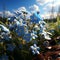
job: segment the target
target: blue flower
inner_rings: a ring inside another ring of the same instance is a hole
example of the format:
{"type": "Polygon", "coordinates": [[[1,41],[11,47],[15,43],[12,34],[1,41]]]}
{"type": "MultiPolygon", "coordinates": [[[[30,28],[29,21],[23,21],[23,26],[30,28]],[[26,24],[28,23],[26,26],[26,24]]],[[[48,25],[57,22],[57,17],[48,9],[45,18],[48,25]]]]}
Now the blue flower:
{"type": "Polygon", "coordinates": [[[15,15],[17,16],[19,16],[23,13],[19,12],[16,12],[15,15]]]}
{"type": "Polygon", "coordinates": [[[7,55],[2,55],[0,58],[0,60],[9,60],[7,55]]]}
{"type": "Polygon", "coordinates": [[[30,16],[31,20],[30,22],[35,23],[39,23],[40,20],[42,20],[41,16],[40,18],[40,13],[39,15],[37,12],[35,13],[34,14],[30,16]]]}
{"type": "Polygon", "coordinates": [[[18,26],[15,32],[16,32],[18,36],[24,36],[25,32],[24,30],[24,26],[18,26]]]}
{"type": "Polygon", "coordinates": [[[32,39],[34,39],[38,37],[36,32],[34,31],[32,31],[31,34],[32,39]]]}
{"type": "Polygon", "coordinates": [[[13,44],[7,44],[7,50],[9,51],[13,51],[15,47],[13,44]]]}
{"type": "Polygon", "coordinates": [[[30,46],[31,52],[32,50],[33,55],[38,54],[40,54],[39,50],[40,50],[39,46],[38,48],[36,44],[32,45],[34,46],[30,46]]]}
{"type": "Polygon", "coordinates": [[[51,30],[49,30],[49,32],[54,33],[56,31],[53,29],[51,30]]]}
{"type": "Polygon", "coordinates": [[[8,21],[12,22],[15,21],[13,20],[17,18],[14,16],[9,18],[11,19],[8,21]]]}
{"type": "Polygon", "coordinates": [[[11,36],[9,35],[4,34],[3,37],[4,40],[6,41],[10,41],[11,40],[11,36]]]}
{"type": "Polygon", "coordinates": [[[14,26],[11,24],[7,27],[9,27],[9,30],[13,31],[14,30],[14,26]]]}
{"type": "Polygon", "coordinates": [[[22,49],[23,47],[22,43],[21,45],[20,43],[19,48],[22,49]]]}
{"type": "Polygon", "coordinates": [[[0,26],[1,30],[5,32],[6,33],[10,33],[9,29],[5,27],[5,26],[0,24],[0,26]]]}
{"type": "Polygon", "coordinates": [[[23,37],[23,39],[27,41],[28,43],[31,39],[31,34],[29,32],[27,35],[26,33],[23,37]]]}

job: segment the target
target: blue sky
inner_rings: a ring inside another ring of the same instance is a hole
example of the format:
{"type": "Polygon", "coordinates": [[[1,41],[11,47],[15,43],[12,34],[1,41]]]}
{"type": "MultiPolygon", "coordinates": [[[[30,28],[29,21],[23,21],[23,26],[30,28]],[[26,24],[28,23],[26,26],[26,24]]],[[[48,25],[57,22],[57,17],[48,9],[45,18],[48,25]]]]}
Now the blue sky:
{"type": "Polygon", "coordinates": [[[3,5],[5,5],[6,9],[11,11],[18,8],[23,6],[27,8],[28,10],[29,8],[29,6],[35,4],[37,2],[34,0],[0,0],[0,11],[3,10],[3,5]]]}
{"type": "Polygon", "coordinates": [[[48,19],[51,13],[49,11],[51,10],[52,6],[55,6],[54,7],[55,9],[54,14],[56,17],[58,8],[60,5],[60,0],[4,0],[0,0],[0,14],[2,14],[3,8],[4,5],[6,9],[7,12],[8,10],[8,14],[12,15],[12,12],[14,12],[14,10],[17,11],[21,9],[27,10],[27,11],[31,12],[38,11],[39,10],[42,17],[47,18],[48,16],[48,19]],[[52,5],[52,2],[54,1],[54,4],[52,5]]]}

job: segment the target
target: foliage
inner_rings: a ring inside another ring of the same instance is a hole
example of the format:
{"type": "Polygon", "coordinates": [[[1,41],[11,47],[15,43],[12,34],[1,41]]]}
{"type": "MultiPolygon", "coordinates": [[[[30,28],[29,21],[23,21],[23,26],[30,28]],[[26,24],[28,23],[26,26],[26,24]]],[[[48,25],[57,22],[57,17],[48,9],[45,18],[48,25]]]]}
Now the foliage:
{"type": "MultiPolygon", "coordinates": [[[[21,37],[18,37],[16,33],[14,33],[14,31],[11,31],[11,34],[13,38],[11,39],[11,41],[8,41],[8,42],[4,41],[3,44],[0,42],[0,55],[6,53],[9,57],[11,60],[32,60],[33,55],[31,54],[31,52],[29,51],[29,48],[32,45],[35,40],[30,41],[28,44],[26,41],[23,40],[21,37]],[[13,50],[13,52],[9,51],[6,50],[6,44],[11,43],[12,44],[13,43],[16,46],[15,49],[13,50]],[[1,53],[2,50],[3,50],[3,53],[1,53]],[[23,42],[25,42],[23,43],[23,42]],[[13,56],[11,57],[11,56],[13,56]],[[12,58],[13,57],[13,58],[12,58]]],[[[49,25],[48,25],[49,27],[47,28],[48,31],[53,30],[53,32],[51,31],[52,35],[51,37],[55,38],[55,37],[60,36],[60,21],[59,18],[57,17],[57,22],[47,22],[49,25]]],[[[41,52],[43,52],[44,51],[43,43],[45,40],[41,38],[42,36],[37,33],[38,37],[36,39],[37,44],[41,47],[41,52]]],[[[2,20],[0,17],[1,20],[0,20],[0,24],[6,25],[6,21],[7,21],[7,19],[3,18],[5,21],[2,20]]],[[[58,42],[57,42],[58,43],[58,42]]]]}

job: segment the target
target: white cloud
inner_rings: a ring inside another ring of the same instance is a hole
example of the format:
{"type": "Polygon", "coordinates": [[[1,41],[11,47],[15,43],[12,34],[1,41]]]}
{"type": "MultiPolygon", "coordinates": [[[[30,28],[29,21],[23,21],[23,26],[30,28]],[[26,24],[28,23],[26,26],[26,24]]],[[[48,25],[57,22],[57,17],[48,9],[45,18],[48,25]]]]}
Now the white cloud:
{"type": "Polygon", "coordinates": [[[8,17],[14,16],[14,14],[9,11],[5,11],[5,15],[8,17]]]}
{"type": "MultiPolygon", "coordinates": [[[[9,11],[5,11],[5,17],[10,17],[15,15],[9,11]]],[[[3,12],[0,12],[0,16],[4,17],[3,16],[3,12]]]]}
{"type": "Polygon", "coordinates": [[[40,6],[42,6],[44,11],[46,11],[47,9],[47,11],[51,9],[53,7],[54,7],[56,11],[60,5],[60,0],[36,0],[37,4],[40,6]]]}
{"type": "Polygon", "coordinates": [[[45,19],[47,18],[48,19],[53,18],[54,16],[54,19],[57,15],[57,12],[54,12],[54,14],[45,12],[46,13],[40,15],[45,19]],[[53,15],[53,16],[52,17],[52,15],[53,15]]]}
{"type": "Polygon", "coordinates": [[[18,12],[21,13],[21,11],[27,11],[25,7],[19,7],[19,8],[13,11],[16,13],[18,12]]]}
{"type": "Polygon", "coordinates": [[[43,9],[45,10],[48,10],[52,8],[52,7],[57,8],[60,6],[60,2],[56,1],[54,4],[50,3],[45,5],[43,9]],[[47,8],[48,8],[49,9],[47,9],[47,8]]]}
{"type": "Polygon", "coordinates": [[[36,0],[37,4],[42,5],[53,3],[55,3],[55,5],[60,5],[60,0],[36,0]]]}
{"type": "Polygon", "coordinates": [[[54,0],[36,0],[37,4],[42,5],[52,2],[54,0]]]}
{"type": "Polygon", "coordinates": [[[17,9],[20,11],[26,11],[26,8],[25,7],[21,7],[17,9]]]}
{"type": "Polygon", "coordinates": [[[54,4],[50,3],[51,4],[46,4],[46,6],[44,6],[43,10],[48,12],[49,11],[50,13],[53,7],[55,13],[55,10],[57,12],[60,5],[60,2],[55,2],[54,4]]]}
{"type": "Polygon", "coordinates": [[[42,6],[43,12],[43,14],[41,16],[45,18],[50,18],[51,15],[53,15],[52,12],[52,7],[54,9],[53,14],[54,12],[54,17],[56,17],[58,12],[58,9],[60,5],[60,0],[36,0],[38,5],[41,6],[42,6]],[[54,2],[53,3],[53,1],[54,1],[54,2]],[[46,12],[46,13],[45,14],[45,12],[46,12]]]}
{"type": "Polygon", "coordinates": [[[50,12],[52,9],[52,7],[55,11],[56,6],[51,4],[52,3],[45,5],[43,8],[44,11],[50,12]]]}
{"type": "Polygon", "coordinates": [[[39,6],[34,4],[34,5],[29,7],[30,11],[32,12],[36,11],[40,11],[39,6]]]}
{"type": "Polygon", "coordinates": [[[4,13],[0,12],[0,16],[2,16],[2,14],[4,13]]]}
{"type": "Polygon", "coordinates": [[[1,12],[0,12],[1,15],[3,13],[1,12]]]}

